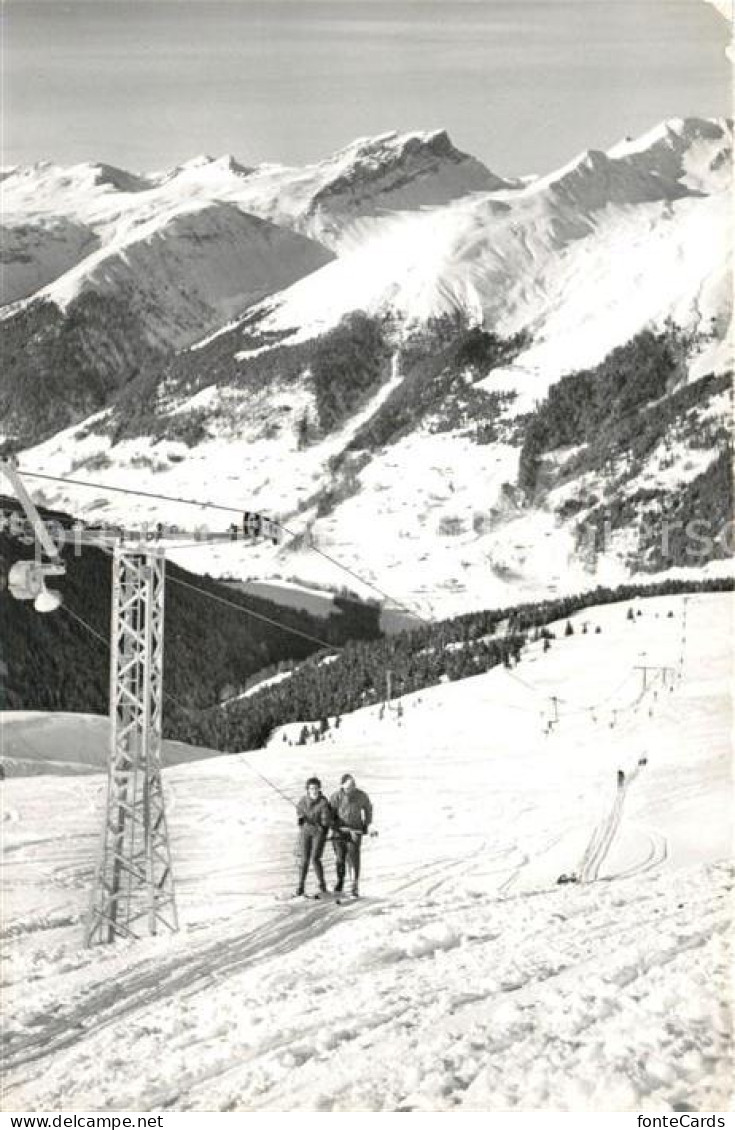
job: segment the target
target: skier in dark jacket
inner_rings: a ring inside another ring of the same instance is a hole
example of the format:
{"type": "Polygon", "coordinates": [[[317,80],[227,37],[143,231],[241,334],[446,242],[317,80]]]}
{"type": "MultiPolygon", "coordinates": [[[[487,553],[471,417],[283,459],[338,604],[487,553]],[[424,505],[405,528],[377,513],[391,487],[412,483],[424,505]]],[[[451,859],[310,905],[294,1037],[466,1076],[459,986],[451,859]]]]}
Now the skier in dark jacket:
{"type": "Polygon", "coordinates": [[[337,881],[334,891],[339,894],[343,889],[347,864],[351,873],[351,894],[357,898],[359,894],[359,886],[361,847],[362,836],[368,833],[373,817],[373,809],[369,796],[357,787],[353,776],[348,773],[341,778],[341,788],[330,797],[331,808],[334,814],[335,826],[333,833],[333,843],[336,859],[337,881]]]}
{"type": "Polygon", "coordinates": [[[321,783],[317,777],[310,777],[306,783],[306,793],[297,804],[297,816],[299,828],[300,871],[296,896],[303,896],[305,892],[305,883],[309,868],[312,861],[320,892],[326,892],[326,887],[321,859],[325,844],[328,830],[333,824],[333,815],[329,803],[321,791],[321,783]]]}

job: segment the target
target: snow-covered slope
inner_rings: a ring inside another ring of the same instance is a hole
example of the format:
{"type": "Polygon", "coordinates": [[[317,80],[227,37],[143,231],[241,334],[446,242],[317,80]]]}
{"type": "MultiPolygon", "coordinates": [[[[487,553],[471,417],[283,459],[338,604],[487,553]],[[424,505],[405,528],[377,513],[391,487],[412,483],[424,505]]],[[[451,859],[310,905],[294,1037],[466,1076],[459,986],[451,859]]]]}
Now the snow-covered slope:
{"type": "MultiPolygon", "coordinates": [[[[110,727],[108,719],[93,715],[74,713],[47,713],[36,711],[0,711],[0,732],[2,736],[2,750],[0,757],[5,773],[12,777],[26,777],[51,774],[55,776],[78,775],[98,772],[105,767],[109,756],[110,727]]],[[[164,743],[164,756],[168,765],[175,765],[214,756],[213,752],[166,739],[164,743]]]]}
{"type": "Polygon", "coordinates": [[[2,236],[2,270],[0,274],[0,304],[4,305],[24,298],[36,292],[90,255],[99,245],[98,238],[90,228],[73,220],[52,217],[41,219],[32,224],[20,223],[13,226],[5,225],[2,236]]]}
{"type": "Polygon", "coordinates": [[[489,172],[480,162],[456,149],[443,131],[391,134],[358,140],[322,161],[302,167],[266,165],[250,170],[228,156],[219,158],[199,157],[166,172],[138,176],[102,165],[84,164],[65,168],[46,162],[10,169],[3,182],[3,222],[10,227],[62,217],[92,229],[103,244],[115,240],[120,225],[131,228],[191,204],[231,203],[245,212],[300,231],[337,250],[345,231],[360,220],[378,217],[391,211],[443,204],[471,192],[507,187],[509,183],[489,172]]]}
{"type": "MultiPolygon", "coordinates": [[[[80,191],[77,171],[67,200],[59,170],[11,176],[8,194],[20,211],[31,208],[30,183],[39,214],[80,199],[76,220],[101,233],[102,248],[44,292],[65,304],[82,284],[124,291],[146,326],[165,326],[169,337],[233,307],[256,288],[247,260],[254,221],[240,212],[245,207],[298,227],[315,218],[342,233],[338,257],[201,339],[170,368],[153,368],[138,433],[125,434],[131,403],[116,416],[98,416],[27,451],[24,465],[61,476],[80,471],[120,485],[172,495],[206,498],[276,512],[297,535],[276,552],[224,547],[207,558],[210,568],[247,579],[277,574],[340,587],[346,575],[312,551],[315,544],[375,585],[425,613],[446,614],[563,584],[575,587],[623,575],[626,553],[612,554],[594,578],[578,555],[575,524],[560,520],[555,506],[533,507],[516,491],[524,421],[563,374],[595,364],[646,328],[673,320],[696,341],[675,384],[732,368],[730,198],[732,125],[725,121],[674,118],[637,139],[625,139],[605,153],[590,150],[549,175],[509,185],[469,167],[442,135],[394,135],[362,142],[307,170],[248,169],[204,159],[147,180],[134,191],[118,192],[106,180],[80,191]],[[444,419],[425,416],[386,441],[365,442],[365,430],[402,386],[416,334],[435,316],[456,315],[502,337],[517,335],[518,347],[509,361],[458,375],[474,397],[514,396],[483,435],[471,410],[444,419]],[[308,349],[344,317],[360,310],[387,322],[393,364],[346,418],[321,430],[308,349]],[[202,223],[243,235],[241,275],[238,238],[212,257],[187,235],[202,223]],[[174,278],[203,260],[207,269],[188,275],[187,287],[175,287],[174,278]],[[316,420],[306,444],[298,428],[316,420]]],[[[727,396],[721,389],[686,407],[689,415],[640,470],[650,491],[675,494],[717,459],[730,418],[727,396]]],[[[192,513],[78,490],[44,487],[47,502],[97,517],[159,516],[185,524],[192,513]]],[[[570,483],[550,501],[571,507],[581,491],[617,506],[622,478],[615,469],[570,483]]],[[[268,226],[260,279],[277,286],[275,259],[294,252],[293,233],[268,226]]],[[[632,490],[633,436],[626,451],[626,500],[632,490]]]]}
{"type": "MultiPolygon", "coordinates": [[[[147,435],[114,443],[104,427],[67,430],[23,456],[22,466],[54,475],[72,477],[274,513],[289,531],[279,547],[230,543],[173,554],[187,568],[243,578],[301,578],[340,589],[346,583],[366,598],[390,594],[385,607],[403,606],[430,618],[618,582],[645,564],[640,540],[646,527],[664,537],[661,521],[652,519],[653,500],[660,499],[660,511],[683,495],[686,486],[710,469],[724,450],[722,437],[732,420],[731,396],[725,387],[692,403],[682,393],[682,403],[645,459],[628,447],[604,465],[568,474],[567,461],[580,451],[560,450],[543,463],[550,489],[531,506],[518,488],[520,442],[513,434],[515,419],[501,424],[494,443],[477,443],[472,424],[436,431],[431,420],[368,453],[347,451],[355,435],[401,387],[402,372],[397,365],[393,376],[343,427],[300,449],[297,422],[313,409],[313,395],[306,385],[267,386],[256,393],[215,385],[184,401],[175,419],[205,414],[211,435],[195,446],[161,439],[152,450],[147,435]],[[626,523],[592,552],[600,516],[591,519],[581,540],[578,527],[590,507],[607,507],[607,518],[640,489],[643,508],[634,506],[626,523]],[[338,501],[330,507],[319,506],[332,490],[338,501]]],[[[143,497],[106,495],[104,490],[28,480],[48,503],[99,520],[139,521],[158,517],[185,527],[201,519],[193,507],[143,497]]],[[[728,571],[727,560],[706,565],[706,571],[728,571]]],[[[223,521],[214,510],[207,516],[212,528],[220,529],[223,521]]],[[[700,500],[694,517],[708,521],[700,500]]]]}
{"type": "Polygon", "coordinates": [[[91,291],[123,301],[131,313],[137,315],[141,333],[157,343],[180,349],[239,313],[258,300],[323,266],[333,257],[321,245],[298,234],[245,213],[229,203],[195,203],[159,213],[153,220],[120,225],[114,238],[36,295],[64,309],[76,298],[91,291]]]}
{"type": "Polygon", "coordinates": [[[346,716],[318,745],[290,745],[298,725],[275,735],[269,749],[165,770],[181,933],[87,952],[79,944],[104,800],[104,777],[8,779],[3,783],[6,948],[5,1109],[482,1111],[522,1109],[675,1111],[727,1109],[731,1089],[728,942],[732,921],[731,594],[679,596],[636,601],[633,621],[625,604],[589,609],[572,618],[574,636],[559,625],[550,652],[535,644],[520,665],[403,698],[381,717],[377,707],[346,716]],[[295,813],[254,769],[295,799],[315,770],[331,789],[348,768],[373,798],[379,835],[364,847],[363,900],[349,907],[276,900],[294,885],[295,813]],[[642,683],[641,651],[649,664],[673,668],[642,683]],[[558,876],[575,872],[584,882],[557,886],[558,876]]]}
{"type": "Polygon", "coordinates": [[[0,313],[3,352],[21,365],[4,377],[0,404],[8,437],[25,444],[48,434],[57,407],[61,424],[103,405],[110,392],[123,386],[149,361],[145,351],[171,352],[217,330],[259,300],[326,264],[343,241],[359,244],[399,208],[417,209],[506,185],[474,159],[457,151],[444,132],[388,134],[358,141],[321,162],[298,169],[271,165],[249,170],[231,158],[196,158],[170,171],[139,176],[103,165],[85,164],[64,168],[46,162],[7,170],[2,183],[5,308],[0,313]],[[102,373],[94,374],[94,350],[106,355],[102,373]],[[57,406],[66,382],[75,386],[75,395],[57,406]],[[79,370],[85,369],[84,396],[78,396],[79,370]],[[51,410],[38,417],[38,395],[51,410]],[[134,342],[119,341],[122,323],[134,342]],[[120,364],[110,372],[110,355],[120,356],[120,364]]]}
{"type": "Polygon", "coordinates": [[[359,139],[324,162],[301,169],[264,168],[256,171],[249,180],[245,197],[252,209],[280,223],[293,224],[337,251],[363,241],[365,231],[372,231],[370,223],[395,211],[413,211],[421,207],[442,205],[474,192],[484,192],[513,187],[516,182],[505,181],[489,171],[476,159],[456,149],[444,130],[430,133],[386,134],[373,138],[359,139]]]}
{"type": "MultiPolygon", "coordinates": [[[[724,234],[730,224],[731,123],[674,119],[635,142],[621,142],[608,153],[586,152],[562,169],[512,192],[495,192],[465,199],[441,209],[398,217],[359,247],[264,305],[263,330],[294,330],[302,336],[314,335],[331,326],[352,309],[395,313],[410,324],[459,310],[497,332],[509,334],[525,328],[534,336],[532,346],[518,361],[519,380],[534,398],[567,370],[598,362],[608,351],[647,324],[672,316],[687,323],[708,324],[711,318],[730,321],[731,251],[724,234]]],[[[729,363],[729,353],[723,345],[716,356],[721,366],[729,363]]]]}

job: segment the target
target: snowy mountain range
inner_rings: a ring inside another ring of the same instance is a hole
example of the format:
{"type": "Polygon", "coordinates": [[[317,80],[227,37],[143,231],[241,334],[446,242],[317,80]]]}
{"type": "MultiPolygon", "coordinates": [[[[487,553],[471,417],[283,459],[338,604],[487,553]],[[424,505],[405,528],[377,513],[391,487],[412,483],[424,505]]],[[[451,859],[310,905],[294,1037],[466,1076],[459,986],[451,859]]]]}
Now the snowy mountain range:
{"type": "MultiPolygon", "coordinates": [[[[344,576],[311,551],[315,545],[424,613],[452,612],[505,599],[687,562],[633,549],[641,524],[686,494],[689,518],[704,498],[714,519],[726,514],[731,355],[731,258],[729,238],[732,124],[724,120],[676,119],[605,151],[589,150],[548,175],[502,178],[456,148],[443,131],[364,138],[315,166],[244,168],[231,158],[199,158],[169,172],[139,175],[101,165],[3,170],[4,253],[0,403],[6,438],[28,468],[215,501],[275,512],[296,535],[277,550],[220,549],[206,563],[212,572],[344,583],[344,576]],[[580,372],[585,404],[594,390],[595,414],[576,429],[551,428],[560,378],[580,372]],[[613,514],[612,535],[601,549],[581,551],[581,526],[604,507],[613,514]],[[547,421],[532,492],[519,473],[532,435],[540,437],[539,413],[547,421]]],[[[96,518],[129,516],[132,506],[84,489],[43,490],[44,501],[96,518]]],[[[135,517],[161,515],[160,504],[135,502],[135,517]]],[[[192,520],[185,507],[167,507],[168,521],[192,520]]]]}

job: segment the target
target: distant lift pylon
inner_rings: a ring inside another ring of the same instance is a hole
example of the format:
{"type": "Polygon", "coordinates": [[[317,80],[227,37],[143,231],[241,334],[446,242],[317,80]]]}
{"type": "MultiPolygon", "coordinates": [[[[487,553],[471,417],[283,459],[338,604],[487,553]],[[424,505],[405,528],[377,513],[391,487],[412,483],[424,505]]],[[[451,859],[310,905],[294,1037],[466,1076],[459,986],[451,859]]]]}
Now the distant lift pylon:
{"type": "MultiPolygon", "coordinates": [[[[76,523],[72,529],[74,544],[107,549],[112,555],[112,594],[110,664],[110,746],[104,824],[86,931],[88,946],[160,931],[179,929],[161,770],[166,542],[202,540],[201,531],[164,530],[159,523],[153,532],[93,529],[76,523]]],[[[25,515],[26,539],[35,541],[36,560],[16,562],[7,578],[11,594],[20,599],[33,599],[38,611],[51,611],[61,606],[61,593],[46,589],[45,577],[62,575],[67,571],[56,545],[27,491],[14,459],[2,458],[0,468],[9,481],[25,515]]],[[[224,533],[207,535],[206,541],[230,541],[239,537],[279,539],[279,526],[266,517],[249,511],[243,516],[242,533],[233,525],[224,533]]],[[[10,523],[6,513],[3,527],[10,523]]]]}

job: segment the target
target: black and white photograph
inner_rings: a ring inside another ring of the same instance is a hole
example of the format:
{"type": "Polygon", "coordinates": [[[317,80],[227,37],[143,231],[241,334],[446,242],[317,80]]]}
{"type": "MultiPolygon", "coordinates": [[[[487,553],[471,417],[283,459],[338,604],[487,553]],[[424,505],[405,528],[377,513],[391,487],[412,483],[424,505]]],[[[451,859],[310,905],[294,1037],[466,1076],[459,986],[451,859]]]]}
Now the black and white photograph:
{"type": "Polygon", "coordinates": [[[235,1118],[261,1113],[487,1113],[500,1120],[615,1116],[630,1128],[726,1126],[735,1098],[733,1043],[733,635],[733,0],[2,0],[0,167],[0,587],[1,1109],[5,1126],[177,1127],[186,1111],[235,1118]]]}

